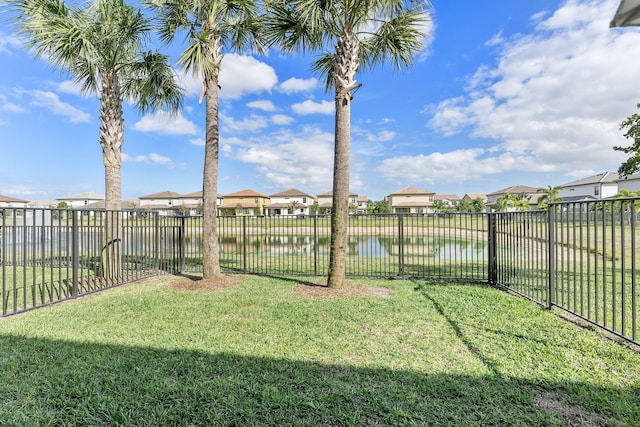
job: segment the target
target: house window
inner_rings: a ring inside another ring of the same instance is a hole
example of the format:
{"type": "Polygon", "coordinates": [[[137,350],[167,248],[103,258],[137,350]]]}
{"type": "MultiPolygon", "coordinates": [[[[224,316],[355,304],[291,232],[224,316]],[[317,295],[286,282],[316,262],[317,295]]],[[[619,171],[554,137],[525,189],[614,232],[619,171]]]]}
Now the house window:
{"type": "Polygon", "coordinates": [[[248,215],[249,213],[249,209],[247,208],[243,208],[243,213],[244,215],[248,215]]]}
{"type": "Polygon", "coordinates": [[[595,196],[599,196],[600,192],[599,191],[599,186],[595,185],[597,186],[594,186],[594,194],[595,196]]]}
{"type": "Polygon", "coordinates": [[[420,214],[424,212],[423,208],[416,208],[416,213],[419,213],[420,214]]]}
{"type": "Polygon", "coordinates": [[[259,202],[258,198],[255,198],[254,201],[255,204],[258,204],[259,202]]]}
{"type": "Polygon", "coordinates": [[[396,208],[396,213],[410,213],[410,209],[408,208],[396,208]]]}
{"type": "Polygon", "coordinates": [[[307,198],[305,197],[302,198],[302,203],[305,204],[307,203],[307,198]]]}

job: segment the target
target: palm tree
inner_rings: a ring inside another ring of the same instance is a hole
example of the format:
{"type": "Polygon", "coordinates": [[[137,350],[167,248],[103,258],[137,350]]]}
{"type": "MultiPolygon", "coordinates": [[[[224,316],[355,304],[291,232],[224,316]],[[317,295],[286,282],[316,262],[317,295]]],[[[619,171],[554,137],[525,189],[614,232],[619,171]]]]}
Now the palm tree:
{"type": "Polygon", "coordinates": [[[537,204],[538,209],[547,209],[550,203],[558,202],[562,201],[562,197],[559,196],[560,187],[548,185],[545,189],[545,187],[538,188],[537,192],[542,194],[538,199],[538,206],[537,204]]]}
{"type": "MultiPolygon", "coordinates": [[[[175,111],[180,107],[182,93],[174,79],[175,74],[168,64],[168,58],[156,52],[146,51],[144,43],[152,28],[149,20],[137,9],[127,5],[123,0],[100,0],[82,5],[75,2],[70,6],[63,0],[8,0],[13,14],[13,22],[19,33],[25,38],[27,46],[36,56],[44,58],[55,68],[70,74],[86,93],[97,94],[100,100],[100,133],[99,142],[102,149],[105,172],[105,210],[118,212],[121,208],[121,157],[124,135],[123,100],[132,101],[142,113],[158,108],[175,111]]],[[[114,263],[110,268],[103,267],[103,274],[110,276],[119,276],[119,250],[120,232],[118,216],[112,215],[105,230],[106,248],[112,248],[112,253],[105,256],[114,263]]]]}
{"type": "Polygon", "coordinates": [[[246,49],[261,50],[261,40],[260,35],[261,21],[257,2],[249,0],[148,0],[149,5],[156,9],[161,21],[160,35],[163,40],[168,43],[173,41],[178,32],[186,30],[187,46],[178,61],[182,69],[200,77],[203,81],[200,101],[206,99],[206,120],[205,153],[203,177],[203,279],[211,279],[221,276],[216,210],[219,150],[219,73],[225,50],[241,51],[246,49]]]}
{"type": "Polygon", "coordinates": [[[313,65],[313,70],[326,78],[326,90],[335,89],[335,138],[332,212],[331,217],[331,241],[328,286],[334,288],[342,288],[346,272],[347,238],[349,199],[350,109],[355,91],[362,85],[357,83],[355,77],[358,70],[370,68],[385,62],[390,62],[399,69],[412,63],[414,55],[424,48],[422,40],[425,36],[419,28],[429,20],[428,9],[429,3],[425,1],[409,0],[337,0],[333,1],[299,0],[293,1],[271,0],[267,2],[269,18],[266,30],[269,43],[289,52],[320,51],[322,56],[313,65]]]}

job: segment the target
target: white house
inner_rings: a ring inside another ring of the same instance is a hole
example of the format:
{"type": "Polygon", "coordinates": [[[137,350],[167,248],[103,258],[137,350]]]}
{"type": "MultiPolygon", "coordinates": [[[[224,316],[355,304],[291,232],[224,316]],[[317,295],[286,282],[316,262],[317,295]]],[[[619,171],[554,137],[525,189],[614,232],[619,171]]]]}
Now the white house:
{"type": "Polygon", "coordinates": [[[0,208],[4,207],[11,208],[24,208],[28,207],[29,203],[28,201],[11,197],[9,196],[0,195],[0,208]]]}
{"type": "Polygon", "coordinates": [[[104,202],[106,196],[91,192],[88,192],[79,194],[70,196],[62,197],[55,199],[59,202],[66,202],[67,206],[71,208],[80,208],[85,207],[90,204],[97,202],[104,202]]]}
{"type": "MultiPolygon", "coordinates": [[[[365,213],[367,205],[368,200],[368,196],[361,196],[355,193],[351,192],[349,194],[349,213],[356,213],[358,214],[365,213]]],[[[328,191],[317,195],[318,208],[321,214],[330,213],[332,209],[333,205],[333,191],[328,191]]]]}
{"type": "Polygon", "coordinates": [[[619,192],[618,185],[619,175],[615,172],[603,172],[603,173],[564,184],[560,185],[558,195],[564,199],[572,200],[579,196],[593,196],[598,199],[613,197],[619,192]]]}
{"type": "Polygon", "coordinates": [[[631,192],[640,192],[640,173],[638,173],[625,177],[620,177],[617,181],[618,187],[618,191],[623,190],[621,189],[626,189],[631,192]]]}
{"type": "Polygon", "coordinates": [[[265,215],[309,215],[310,211],[310,206],[313,204],[314,200],[313,196],[307,194],[294,188],[274,194],[269,196],[270,202],[265,208],[265,215]]]}

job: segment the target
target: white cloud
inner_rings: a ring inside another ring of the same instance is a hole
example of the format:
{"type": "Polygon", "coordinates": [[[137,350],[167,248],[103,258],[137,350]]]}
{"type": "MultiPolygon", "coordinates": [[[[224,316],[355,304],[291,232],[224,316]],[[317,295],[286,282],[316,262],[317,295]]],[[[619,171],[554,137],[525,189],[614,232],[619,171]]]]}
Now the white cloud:
{"type": "Polygon", "coordinates": [[[475,137],[498,141],[487,158],[463,157],[475,152],[455,152],[416,157],[417,162],[426,167],[438,167],[446,158],[465,160],[456,167],[456,174],[473,175],[485,170],[492,174],[494,170],[563,171],[603,170],[620,164],[621,156],[612,150],[613,145],[625,145],[618,123],[634,112],[638,92],[630,89],[636,87],[640,73],[640,32],[609,29],[609,22],[615,11],[617,0],[595,1],[569,0],[551,15],[535,15],[540,20],[533,35],[496,38],[490,40],[502,49],[495,66],[481,66],[469,80],[465,96],[442,100],[437,106],[429,106],[424,110],[433,114],[428,124],[448,136],[463,132],[475,137]]]}
{"type": "Polygon", "coordinates": [[[245,95],[255,93],[270,92],[277,82],[277,77],[274,69],[270,66],[250,56],[246,56],[234,54],[225,54],[222,63],[220,73],[220,84],[221,88],[219,95],[221,99],[238,99],[245,95]]]}
{"type": "Polygon", "coordinates": [[[301,115],[320,114],[324,114],[329,115],[334,113],[334,103],[329,101],[322,101],[320,104],[310,100],[307,100],[301,103],[292,104],[292,108],[295,113],[301,115]]]}
{"type": "Polygon", "coordinates": [[[53,114],[66,117],[72,123],[81,123],[90,121],[91,117],[89,114],[71,105],[60,100],[57,94],[49,91],[34,90],[30,92],[31,98],[30,105],[42,107],[52,112],[53,114]]]}
{"type": "Polygon", "coordinates": [[[157,111],[157,112],[143,116],[140,120],[133,125],[133,129],[143,132],[152,132],[164,135],[194,135],[198,133],[198,130],[195,124],[184,117],[181,112],[175,114],[171,114],[163,111],[157,111]]]}
{"type": "Polygon", "coordinates": [[[139,155],[131,156],[125,153],[122,153],[122,161],[132,163],[146,163],[150,164],[167,166],[168,168],[172,169],[179,165],[175,164],[170,157],[161,155],[153,152],[148,155],[139,155]]]}
{"type": "Polygon", "coordinates": [[[289,125],[295,122],[295,120],[293,117],[281,114],[277,114],[272,116],[271,115],[270,121],[276,125],[280,125],[284,126],[289,125]]]}
{"type": "Polygon", "coordinates": [[[276,109],[275,105],[270,101],[268,100],[258,100],[247,103],[247,106],[250,108],[259,109],[264,111],[271,112],[275,111],[276,109]]]}
{"type": "Polygon", "coordinates": [[[60,92],[80,96],[86,96],[82,91],[82,87],[74,81],[70,80],[66,80],[55,85],[57,90],[60,92]]]}
{"type": "Polygon", "coordinates": [[[196,146],[200,146],[204,147],[206,142],[204,138],[197,138],[189,140],[189,143],[196,146]]]}
{"type": "Polygon", "coordinates": [[[287,188],[294,187],[306,192],[325,192],[330,186],[332,181],[333,159],[333,143],[334,135],[314,128],[306,128],[297,133],[287,131],[263,137],[259,137],[248,139],[225,139],[223,150],[227,156],[243,162],[255,165],[259,174],[276,188],[287,188]]]}
{"type": "MultiPolygon", "coordinates": [[[[219,78],[219,83],[220,87],[219,94],[219,99],[238,99],[249,94],[256,94],[265,92],[270,93],[273,88],[277,83],[277,76],[274,69],[269,65],[250,56],[229,53],[224,55],[221,66],[219,78]]],[[[183,70],[178,70],[177,73],[180,85],[185,91],[188,96],[195,97],[199,97],[202,90],[202,77],[188,73],[183,70]]]]}
{"type": "Polygon", "coordinates": [[[290,78],[282,83],[278,86],[278,90],[283,93],[290,94],[298,92],[305,92],[313,90],[317,86],[318,80],[315,78],[306,79],[290,78]]]}
{"type": "Polygon", "coordinates": [[[230,116],[224,114],[220,114],[220,120],[226,131],[233,132],[245,132],[243,131],[254,132],[265,128],[269,125],[267,119],[262,116],[253,114],[241,120],[236,120],[230,116]]]}
{"type": "Polygon", "coordinates": [[[397,134],[393,131],[387,130],[383,130],[375,134],[370,134],[372,133],[367,134],[367,140],[371,141],[380,142],[387,142],[393,140],[397,134]]]}
{"type": "Polygon", "coordinates": [[[10,102],[8,98],[4,95],[0,94],[0,111],[10,112],[17,113],[22,113],[26,111],[23,107],[17,104],[10,102]]]}
{"type": "Polygon", "coordinates": [[[19,40],[16,36],[0,32],[0,53],[10,54],[13,50],[17,50],[21,49],[21,45],[19,40]]]}

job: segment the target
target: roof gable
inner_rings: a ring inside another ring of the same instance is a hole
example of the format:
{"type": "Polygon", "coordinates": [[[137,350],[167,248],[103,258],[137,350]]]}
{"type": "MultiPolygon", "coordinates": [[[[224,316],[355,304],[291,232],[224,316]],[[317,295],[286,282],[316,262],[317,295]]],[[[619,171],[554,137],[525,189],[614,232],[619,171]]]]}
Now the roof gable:
{"type": "Polygon", "coordinates": [[[603,183],[612,183],[620,178],[618,172],[603,172],[603,173],[592,176],[560,185],[560,187],[568,187],[584,185],[603,183]]]}
{"type": "Polygon", "coordinates": [[[396,192],[390,194],[390,196],[403,195],[435,195],[435,192],[425,190],[410,186],[408,186],[396,192]]]}
{"type": "Polygon", "coordinates": [[[313,197],[310,195],[302,192],[294,188],[293,188],[281,192],[270,195],[270,197],[313,197]]]}
{"type": "Polygon", "coordinates": [[[147,195],[139,197],[139,199],[167,199],[180,198],[181,196],[180,194],[172,191],[163,191],[165,192],[161,192],[147,195]]]}
{"type": "Polygon", "coordinates": [[[240,191],[224,195],[223,197],[259,197],[267,198],[270,197],[266,195],[255,191],[250,189],[245,189],[240,191]]]}
{"type": "Polygon", "coordinates": [[[489,195],[495,195],[508,194],[506,193],[512,194],[528,193],[527,194],[533,193],[537,193],[539,189],[523,185],[514,185],[488,194],[489,195]]]}

